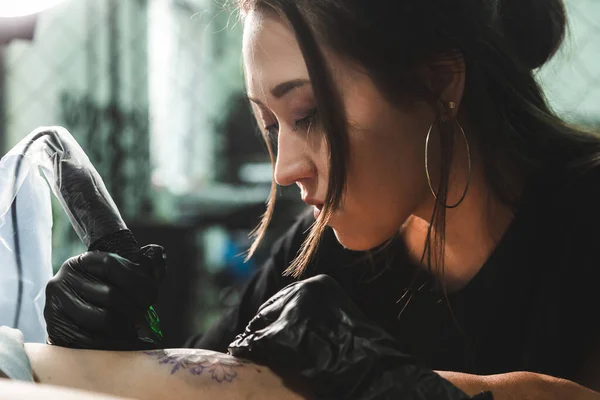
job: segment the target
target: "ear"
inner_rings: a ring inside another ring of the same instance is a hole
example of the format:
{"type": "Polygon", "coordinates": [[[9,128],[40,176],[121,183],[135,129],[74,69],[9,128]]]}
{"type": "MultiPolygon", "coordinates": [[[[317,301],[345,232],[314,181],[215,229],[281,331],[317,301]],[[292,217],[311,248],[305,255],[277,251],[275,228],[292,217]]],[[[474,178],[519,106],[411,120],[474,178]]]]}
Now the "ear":
{"type": "Polygon", "coordinates": [[[451,52],[439,55],[429,62],[427,70],[430,89],[442,103],[443,108],[439,111],[443,114],[452,113],[451,117],[455,117],[459,110],[464,91],[466,77],[465,63],[464,58],[461,52],[457,50],[451,52]],[[449,102],[454,102],[457,106],[451,110],[448,107],[449,102]]]}

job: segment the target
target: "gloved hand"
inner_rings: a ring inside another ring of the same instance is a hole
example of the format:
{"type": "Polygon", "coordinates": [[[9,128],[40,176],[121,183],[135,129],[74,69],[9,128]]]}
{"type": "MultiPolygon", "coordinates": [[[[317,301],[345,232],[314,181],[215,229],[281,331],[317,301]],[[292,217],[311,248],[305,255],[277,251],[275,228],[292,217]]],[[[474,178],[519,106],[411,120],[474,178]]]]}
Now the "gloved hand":
{"type": "MultiPolygon", "coordinates": [[[[283,289],[261,306],[258,313],[249,323],[244,333],[238,335],[229,346],[230,354],[266,365],[284,378],[295,377],[318,399],[344,399],[463,400],[471,398],[447,381],[412,357],[402,353],[394,339],[381,328],[368,321],[333,279],[325,275],[318,276],[292,284],[283,289]]],[[[491,394],[485,393],[475,398],[482,399],[492,399],[491,394]]]]}
{"type": "Polygon", "coordinates": [[[157,347],[159,338],[155,337],[141,341],[137,331],[143,328],[145,313],[156,299],[158,292],[158,285],[164,276],[166,269],[166,257],[162,246],[150,245],[143,247],[140,251],[137,264],[115,254],[102,252],[88,252],[67,260],[46,287],[46,302],[44,313],[50,343],[65,347],[112,350],[139,350],[157,347]]]}

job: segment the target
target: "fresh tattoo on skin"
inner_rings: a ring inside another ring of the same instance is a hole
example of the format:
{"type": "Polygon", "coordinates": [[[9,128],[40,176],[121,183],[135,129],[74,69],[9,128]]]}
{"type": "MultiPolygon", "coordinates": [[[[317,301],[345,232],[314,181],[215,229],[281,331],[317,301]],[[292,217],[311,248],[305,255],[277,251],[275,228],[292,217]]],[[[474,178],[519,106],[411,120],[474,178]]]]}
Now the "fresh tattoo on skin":
{"type": "Polygon", "coordinates": [[[198,375],[207,374],[214,380],[219,383],[226,382],[232,382],[238,375],[237,369],[244,366],[245,362],[228,355],[217,353],[210,351],[194,349],[161,349],[159,350],[147,351],[143,353],[155,358],[162,364],[171,366],[171,376],[180,370],[187,370],[193,375],[200,376],[198,375]]]}

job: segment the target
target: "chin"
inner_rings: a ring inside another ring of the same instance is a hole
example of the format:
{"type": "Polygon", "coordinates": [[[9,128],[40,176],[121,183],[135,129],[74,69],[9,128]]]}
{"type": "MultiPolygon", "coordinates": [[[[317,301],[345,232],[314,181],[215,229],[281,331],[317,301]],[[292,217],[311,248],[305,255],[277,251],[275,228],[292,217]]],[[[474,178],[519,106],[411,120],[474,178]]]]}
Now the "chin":
{"type": "Polygon", "coordinates": [[[354,251],[367,251],[378,247],[391,237],[393,236],[393,233],[386,235],[368,235],[363,232],[356,234],[356,232],[350,233],[332,227],[335,235],[339,243],[346,249],[354,251]]]}

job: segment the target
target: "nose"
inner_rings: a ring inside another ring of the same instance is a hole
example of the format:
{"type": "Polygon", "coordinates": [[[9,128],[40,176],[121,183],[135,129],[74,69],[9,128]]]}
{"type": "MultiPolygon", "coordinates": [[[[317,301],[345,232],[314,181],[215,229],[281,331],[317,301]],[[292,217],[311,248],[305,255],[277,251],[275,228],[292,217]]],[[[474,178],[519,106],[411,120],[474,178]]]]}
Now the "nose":
{"type": "Polygon", "coordinates": [[[278,139],[274,177],[277,184],[281,186],[288,186],[300,181],[312,178],[315,172],[309,153],[309,147],[306,138],[307,135],[299,132],[290,131],[286,132],[280,131],[278,139]]]}

